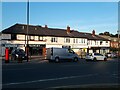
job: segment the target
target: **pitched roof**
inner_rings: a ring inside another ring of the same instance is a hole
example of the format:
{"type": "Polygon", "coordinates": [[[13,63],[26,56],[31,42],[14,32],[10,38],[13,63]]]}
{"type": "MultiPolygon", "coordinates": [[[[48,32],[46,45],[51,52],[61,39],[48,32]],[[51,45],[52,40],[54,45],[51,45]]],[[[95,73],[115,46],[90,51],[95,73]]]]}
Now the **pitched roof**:
{"type": "Polygon", "coordinates": [[[90,33],[83,33],[85,34],[87,39],[90,40],[102,40],[109,41],[109,40],[99,36],[100,35],[93,35],[90,33]]]}
{"type": "MultiPolygon", "coordinates": [[[[97,35],[93,36],[92,34],[88,33],[79,32],[74,30],[71,30],[70,33],[69,32],[68,34],[66,29],[51,28],[47,28],[39,26],[29,25],[29,28],[28,35],[34,35],[47,36],[51,36],[62,37],[66,37],[81,38],[87,38],[89,40],[108,40],[104,38],[97,35]]],[[[16,24],[2,31],[2,33],[11,34],[27,34],[27,25],[25,24],[16,24]]]]}
{"type": "MultiPolygon", "coordinates": [[[[80,37],[81,38],[85,38],[85,36],[84,35],[80,35],[82,34],[77,31],[71,30],[70,34],[69,32],[68,34],[66,29],[49,28],[45,28],[40,26],[37,26],[29,25],[29,28],[28,35],[35,35],[50,36],[65,37],[77,37],[75,38],[80,37]]],[[[27,34],[27,25],[23,24],[16,24],[2,31],[2,33],[13,34],[27,34]]]]}

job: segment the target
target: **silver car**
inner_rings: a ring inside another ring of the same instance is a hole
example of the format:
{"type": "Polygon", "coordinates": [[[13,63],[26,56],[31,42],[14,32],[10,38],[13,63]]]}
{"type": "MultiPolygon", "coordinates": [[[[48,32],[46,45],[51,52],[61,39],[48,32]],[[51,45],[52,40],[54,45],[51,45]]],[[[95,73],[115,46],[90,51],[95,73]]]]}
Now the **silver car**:
{"type": "Polygon", "coordinates": [[[106,56],[99,53],[91,53],[87,54],[85,59],[88,61],[89,60],[95,61],[100,60],[102,60],[107,61],[107,57],[106,56]]]}

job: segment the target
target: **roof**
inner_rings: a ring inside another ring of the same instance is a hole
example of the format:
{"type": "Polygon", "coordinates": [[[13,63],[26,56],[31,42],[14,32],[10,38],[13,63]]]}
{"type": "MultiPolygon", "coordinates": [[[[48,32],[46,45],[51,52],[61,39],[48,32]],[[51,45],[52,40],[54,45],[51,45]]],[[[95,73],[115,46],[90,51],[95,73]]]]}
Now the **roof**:
{"type": "Polygon", "coordinates": [[[87,39],[90,40],[101,40],[110,41],[108,39],[101,37],[98,35],[93,35],[90,33],[82,33],[85,34],[87,39]]]}
{"type": "MultiPolygon", "coordinates": [[[[74,30],[70,30],[70,34],[69,32],[68,34],[66,29],[51,28],[47,28],[40,26],[36,25],[38,26],[30,25],[29,24],[29,28],[28,35],[32,35],[47,36],[51,36],[62,37],[66,37],[81,38],[87,38],[89,40],[108,40],[102,37],[100,37],[97,35],[93,36],[92,34],[88,33],[79,32],[74,30]]],[[[2,31],[2,33],[9,34],[25,34],[26,36],[27,32],[27,25],[25,24],[16,24],[2,31]]]]}
{"type": "Polygon", "coordinates": [[[113,37],[104,35],[99,35],[99,36],[107,39],[111,41],[118,41],[118,38],[117,37],[113,37]]]}

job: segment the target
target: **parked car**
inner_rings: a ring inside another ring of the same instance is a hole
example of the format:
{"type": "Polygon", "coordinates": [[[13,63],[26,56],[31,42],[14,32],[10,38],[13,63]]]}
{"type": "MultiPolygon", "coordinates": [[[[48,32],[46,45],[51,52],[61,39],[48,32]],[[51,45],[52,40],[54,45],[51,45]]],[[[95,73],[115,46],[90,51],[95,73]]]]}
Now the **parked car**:
{"type": "Polygon", "coordinates": [[[52,61],[59,62],[63,60],[65,61],[65,60],[69,61],[73,61],[77,62],[79,57],[73,50],[66,48],[47,48],[47,52],[46,59],[48,59],[50,63],[52,61]]]}
{"type": "Polygon", "coordinates": [[[104,55],[108,58],[111,58],[112,54],[113,53],[107,53],[104,55]]]}
{"type": "Polygon", "coordinates": [[[118,54],[116,53],[112,53],[112,58],[117,58],[118,56],[118,54]]]}
{"type": "Polygon", "coordinates": [[[26,60],[27,58],[27,56],[24,50],[22,49],[16,49],[12,51],[11,54],[11,60],[18,60],[19,58],[23,60],[26,60]]]}
{"type": "Polygon", "coordinates": [[[102,60],[107,61],[107,57],[106,56],[99,53],[91,53],[87,54],[85,59],[88,61],[89,60],[95,61],[100,60],[102,60]]]}
{"type": "Polygon", "coordinates": [[[117,57],[117,53],[107,53],[104,55],[108,58],[116,58],[117,57]]]}

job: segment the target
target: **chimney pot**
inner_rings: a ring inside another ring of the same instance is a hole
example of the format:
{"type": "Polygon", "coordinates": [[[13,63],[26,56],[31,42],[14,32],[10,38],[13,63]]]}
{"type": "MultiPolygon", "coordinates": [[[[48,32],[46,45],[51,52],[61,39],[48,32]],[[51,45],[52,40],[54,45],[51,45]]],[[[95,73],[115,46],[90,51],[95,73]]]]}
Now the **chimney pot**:
{"type": "Polygon", "coordinates": [[[95,30],[93,30],[92,33],[93,36],[95,36],[95,30]]]}
{"type": "Polygon", "coordinates": [[[67,33],[70,33],[70,28],[71,27],[67,26],[67,33]]]}
{"type": "Polygon", "coordinates": [[[45,28],[48,28],[47,24],[46,26],[45,24],[45,28]]]}

